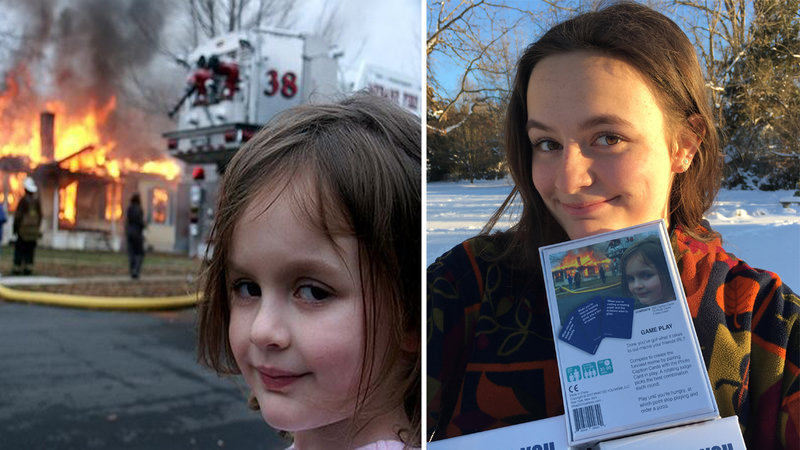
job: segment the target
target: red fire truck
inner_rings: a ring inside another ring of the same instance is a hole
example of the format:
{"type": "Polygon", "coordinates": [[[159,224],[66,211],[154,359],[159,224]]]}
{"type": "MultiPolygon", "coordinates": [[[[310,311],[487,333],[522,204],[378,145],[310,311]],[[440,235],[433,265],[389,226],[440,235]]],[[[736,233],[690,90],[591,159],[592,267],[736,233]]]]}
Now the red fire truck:
{"type": "Polygon", "coordinates": [[[342,54],[319,37],[275,29],[259,29],[233,33],[215,38],[199,46],[188,55],[187,62],[190,66],[184,95],[169,114],[177,121],[177,129],[164,134],[171,155],[190,164],[216,164],[224,166],[238,147],[277,112],[308,101],[312,97],[324,98],[339,91],[337,57],[342,54]]]}
{"type": "Polygon", "coordinates": [[[194,178],[179,186],[176,216],[176,249],[183,249],[193,256],[204,252],[203,242],[214,213],[210,208],[215,199],[218,177],[224,170],[226,164],[242,144],[252,137],[259,128],[280,111],[313,100],[324,100],[340,91],[338,57],[343,54],[320,37],[276,29],[254,29],[216,37],[204,43],[191,52],[185,60],[188,71],[185,89],[169,115],[176,121],[176,130],[164,133],[169,153],[186,163],[186,178],[194,178]]]}

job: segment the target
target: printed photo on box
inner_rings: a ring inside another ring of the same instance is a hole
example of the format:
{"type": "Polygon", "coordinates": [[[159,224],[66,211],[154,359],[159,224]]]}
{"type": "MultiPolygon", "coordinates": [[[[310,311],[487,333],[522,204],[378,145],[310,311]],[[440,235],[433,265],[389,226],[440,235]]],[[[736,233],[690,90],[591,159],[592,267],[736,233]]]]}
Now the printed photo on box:
{"type": "Polygon", "coordinates": [[[614,239],[550,255],[550,263],[561,325],[560,339],[591,354],[595,354],[602,339],[606,337],[630,339],[634,310],[648,307],[675,300],[675,291],[670,278],[664,251],[655,233],[641,233],[626,237],[614,239]]]}

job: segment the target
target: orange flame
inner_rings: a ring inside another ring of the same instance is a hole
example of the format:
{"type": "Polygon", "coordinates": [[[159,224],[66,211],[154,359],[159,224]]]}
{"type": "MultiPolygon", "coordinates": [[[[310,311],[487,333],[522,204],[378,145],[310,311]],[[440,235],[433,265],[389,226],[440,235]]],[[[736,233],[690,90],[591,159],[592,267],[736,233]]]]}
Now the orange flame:
{"type": "Polygon", "coordinates": [[[58,216],[60,220],[74,226],[76,219],[76,205],[78,182],[73,180],[71,183],[59,189],[59,211],[58,216]]]}
{"type": "Polygon", "coordinates": [[[15,74],[21,78],[21,82],[9,74],[6,78],[6,91],[0,95],[0,118],[2,118],[2,135],[0,139],[0,156],[19,156],[28,157],[34,165],[39,162],[40,156],[39,123],[38,116],[34,116],[37,120],[32,121],[24,107],[18,99],[26,99],[35,98],[36,94],[29,88],[32,84],[27,69],[23,66],[16,69],[15,74]]]}
{"type": "Polygon", "coordinates": [[[609,258],[604,254],[596,254],[592,248],[588,247],[586,247],[568,251],[563,257],[561,262],[558,266],[553,268],[553,271],[569,269],[576,269],[580,266],[594,266],[600,264],[610,264],[611,262],[609,258]]]}
{"type": "MultiPolygon", "coordinates": [[[[26,176],[24,173],[0,173],[4,177],[8,180],[8,195],[6,196],[0,183],[0,203],[7,202],[8,213],[16,210],[17,204],[24,194],[24,189],[22,185],[23,181],[26,176]]],[[[3,180],[0,177],[0,182],[3,180]]]]}
{"type": "Polygon", "coordinates": [[[46,103],[47,110],[55,114],[55,159],[61,161],[90,146],[95,148],[90,152],[81,152],[81,164],[75,164],[74,160],[70,160],[68,170],[83,168],[87,172],[105,165],[107,154],[116,147],[116,142],[108,137],[102,135],[99,128],[106,123],[107,119],[116,106],[116,97],[112,96],[102,107],[96,108],[92,100],[89,104],[89,108],[82,116],[71,117],[65,105],[58,101],[51,101],[46,103]]]}
{"type": "Polygon", "coordinates": [[[54,161],[60,161],[59,168],[73,172],[91,173],[100,176],[117,179],[126,172],[140,172],[156,174],[172,181],[180,175],[180,168],[176,162],[167,158],[151,161],[135,161],[113,155],[118,143],[106,130],[107,121],[118,105],[114,95],[98,107],[94,100],[88,99],[85,108],[79,111],[58,100],[45,101],[43,105],[36,102],[38,94],[31,88],[34,84],[27,69],[23,66],[17,66],[6,78],[6,88],[0,95],[0,158],[10,156],[26,158],[31,169],[43,163],[55,162],[43,160],[47,155],[42,155],[40,113],[45,110],[55,114],[54,129],[54,161]]]}
{"type": "Polygon", "coordinates": [[[179,166],[170,160],[155,160],[151,161],[148,161],[140,166],[131,163],[130,170],[134,170],[143,173],[159,174],[169,180],[175,180],[180,174],[181,170],[179,166]]]}

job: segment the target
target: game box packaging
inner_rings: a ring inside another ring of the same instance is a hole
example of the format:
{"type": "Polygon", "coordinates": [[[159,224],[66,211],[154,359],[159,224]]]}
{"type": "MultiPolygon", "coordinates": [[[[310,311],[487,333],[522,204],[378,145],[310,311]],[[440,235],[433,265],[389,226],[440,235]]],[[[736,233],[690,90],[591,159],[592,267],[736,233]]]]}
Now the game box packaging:
{"type": "Polygon", "coordinates": [[[664,223],[660,220],[637,226],[540,248],[540,252],[553,331],[565,410],[568,446],[583,446],[624,436],[706,420],[719,416],[664,223]]]}

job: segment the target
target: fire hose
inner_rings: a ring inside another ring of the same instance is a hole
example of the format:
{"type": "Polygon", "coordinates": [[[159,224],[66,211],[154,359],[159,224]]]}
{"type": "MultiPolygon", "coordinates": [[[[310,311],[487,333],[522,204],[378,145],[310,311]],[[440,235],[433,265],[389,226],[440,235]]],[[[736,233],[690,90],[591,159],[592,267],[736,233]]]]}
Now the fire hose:
{"type": "Polygon", "coordinates": [[[89,296],[18,290],[9,288],[0,284],[0,297],[6,300],[11,301],[80,308],[116,310],[143,310],[174,309],[190,307],[195,305],[200,301],[199,294],[193,294],[181,296],[157,297],[111,297],[89,296]]]}

